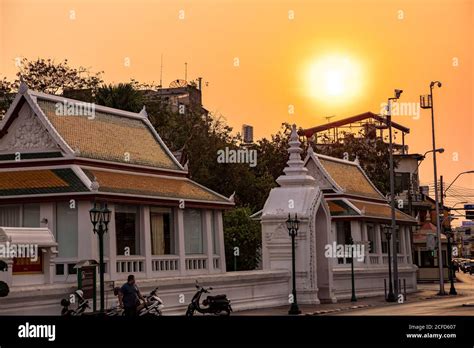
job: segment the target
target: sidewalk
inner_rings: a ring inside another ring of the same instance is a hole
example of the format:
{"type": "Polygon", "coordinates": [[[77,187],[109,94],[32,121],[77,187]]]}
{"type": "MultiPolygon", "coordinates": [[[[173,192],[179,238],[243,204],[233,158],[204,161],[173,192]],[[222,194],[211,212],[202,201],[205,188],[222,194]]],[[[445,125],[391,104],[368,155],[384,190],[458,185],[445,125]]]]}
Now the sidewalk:
{"type": "MultiPolygon", "coordinates": [[[[360,298],[355,302],[351,302],[350,299],[342,300],[337,303],[314,305],[298,305],[303,315],[327,315],[350,311],[364,308],[387,307],[399,305],[396,303],[387,303],[383,295],[381,296],[360,298]]],[[[418,291],[408,294],[405,303],[414,303],[428,300],[445,299],[446,297],[437,295],[439,289],[439,285],[434,283],[428,284],[418,284],[418,291]]],[[[289,305],[287,306],[241,311],[234,313],[234,315],[257,316],[275,316],[288,315],[289,305]]],[[[464,296],[462,288],[465,288],[463,283],[457,282],[456,287],[460,284],[461,291],[458,291],[458,297],[464,296]]],[[[447,292],[449,290],[449,283],[444,285],[447,292]]]]}

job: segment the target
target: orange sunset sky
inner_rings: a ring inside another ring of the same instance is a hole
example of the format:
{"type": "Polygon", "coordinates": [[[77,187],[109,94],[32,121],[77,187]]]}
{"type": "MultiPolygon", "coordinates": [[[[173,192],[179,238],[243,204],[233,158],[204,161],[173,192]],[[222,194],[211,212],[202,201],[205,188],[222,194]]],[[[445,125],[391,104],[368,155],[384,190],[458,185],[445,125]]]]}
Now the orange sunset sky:
{"type": "MultiPolygon", "coordinates": [[[[163,84],[184,76],[184,63],[188,62],[188,81],[200,76],[209,84],[203,88],[204,104],[211,111],[225,116],[229,124],[239,131],[243,122],[253,125],[256,138],[276,133],[284,120],[305,128],[325,123],[325,116],[335,115],[334,120],[368,111],[379,112],[381,104],[398,88],[405,90],[400,101],[417,103],[421,94],[428,93],[430,80],[441,80],[444,87],[435,90],[437,146],[445,148],[445,153],[439,156],[439,171],[448,183],[461,171],[474,169],[473,83],[474,79],[473,58],[474,0],[370,0],[354,1],[212,0],[129,0],[75,0],[0,0],[0,74],[13,78],[16,71],[15,58],[53,58],[59,61],[67,57],[72,65],[90,67],[92,71],[104,71],[105,82],[125,82],[132,78],[145,82],[160,82],[160,55],[163,54],[163,84]],[[294,106],[294,114],[289,113],[289,105],[294,106]]],[[[420,116],[395,116],[394,120],[410,128],[411,132],[406,139],[411,152],[423,153],[431,148],[430,110],[422,110],[420,116]]],[[[423,183],[433,182],[431,155],[420,167],[423,183]]],[[[474,175],[465,175],[455,183],[459,186],[474,188],[474,175]]]]}

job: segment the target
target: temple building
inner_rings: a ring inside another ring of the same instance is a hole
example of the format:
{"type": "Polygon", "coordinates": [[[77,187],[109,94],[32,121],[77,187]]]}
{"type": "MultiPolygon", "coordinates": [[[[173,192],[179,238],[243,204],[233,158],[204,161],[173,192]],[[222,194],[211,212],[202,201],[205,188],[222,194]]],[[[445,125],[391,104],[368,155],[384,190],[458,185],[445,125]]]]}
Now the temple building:
{"type": "MultiPolygon", "coordinates": [[[[285,223],[289,215],[299,217],[299,230],[296,242],[296,259],[298,299],[301,303],[335,302],[351,296],[351,253],[330,252],[336,247],[342,250],[348,250],[347,245],[354,245],[349,250],[360,252],[354,258],[355,287],[357,296],[382,295],[388,287],[388,245],[386,229],[391,223],[391,208],[386,198],[376,189],[357,161],[349,161],[318,154],[310,147],[304,161],[300,155],[302,151],[295,126],[293,126],[290,142],[288,166],[277,180],[279,187],[273,188],[263,210],[253,215],[262,222],[263,256],[263,268],[272,268],[291,267],[291,255],[286,247],[288,240],[285,223]]],[[[399,284],[399,293],[416,291],[416,267],[413,263],[411,247],[411,226],[417,223],[416,219],[396,209],[395,213],[397,228],[397,251],[396,255],[399,284]]]]}
{"type": "Polygon", "coordinates": [[[9,270],[5,276],[10,287],[49,283],[76,282],[76,264],[83,260],[98,259],[97,236],[93,233],[89,213],[94,202],[107,203],[112,213],[105,244],[106,281],[124,280],[131,272],[139,278],[225,273],[222,211],[235,205],[231,200],[189,179],[187,170],[177,161],[150,123],[145,110],[138,114],[31,91],[23,83],[18,94],[0,125],[0,228],[0,236],[5,240],[24,240],[21,236],[28,235],[29,244],[39,244],[41,256],[34,262],[19,258],[8,258],[9,270]]]}

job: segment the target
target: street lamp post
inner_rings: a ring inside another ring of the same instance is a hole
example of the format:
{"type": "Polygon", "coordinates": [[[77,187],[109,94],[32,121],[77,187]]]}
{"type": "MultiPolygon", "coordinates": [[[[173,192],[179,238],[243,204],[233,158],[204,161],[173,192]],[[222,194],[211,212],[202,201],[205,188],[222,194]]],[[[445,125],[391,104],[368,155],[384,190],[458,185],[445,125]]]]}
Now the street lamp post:
{"type": "Polygon", "coordinates": [[[353,256],[354,251],[353,244],[354,244],[352,236],[351,236],[349,240],[350,247],[351,253],[351,281],[352,291],[351,302],[356,302],[357,300],[355,290],[355,284],[354,265],[354,254],[353,256]]]}
{"type": "Polygon", "coordinates": [[[292,302],[288,313],[291,315],[296,315],[301,313],[297,303],[296,284],[296,278],[295,255],[295,239],[297,235],[299,222],[297,218],[297,214],[295,214],[295,218],[292,220],[290,214],[288,214],[288,219],[286,222],[288,231],[292,241],[292,298],[292,302]]]}
{"type": "Polygon", "coordinates": [[[389,279],[389,291],[386,300],[388,302],[394,302],[396,301],[396,297],[393,291],[392,275],[391,262],[390,263],[391,255],[391,250],[390,246],[391,234],[392,234],[390,226],[384,226],[384,232],[386,236],[387,242],[388,261],[389,279]]]}
{"type": "Polygon", "coordinates": [[[101,210],[95,201],[93,208],[89,210],[90,215],[90,219],[93,226],[93,232],[98,235],[99,243],[99,261],[100,283],[100,312],[103,313],[105,305],[105,294],[104,275],[105,271],[104,262],[104,234],[107,233],[110,220],[111,211],[107,207],[106,202],[101,210]]]}
{"type": "MultiPolygon", "coordinates": [[[[398,272],[397,241],[396,227],[395,208],[395,195],[394,170],[393,147],[392,133],[391,106],[391,102],[394,100],[398,100],[403,90],[395,89],[395,97],[388,98],[387,107],[387,126],[389,130],[389,154],[390,188],[391,214],[391,233],[395,234],[392,243],[392,245],[388,244],[388,249],[393,248],[393,269],[394,293],[395,291],[394,297],[398,296],[398,272]]],[[[389,264],[392,262],[389,254],[389,264]]]]}
{"type": "Polygon", "coordinates": [[[447,238],[448,256],[449,267],[450,285],[450,289],[449,294],[452,295],[457,295],[457,292],[454,285],[454,273],[452,257],[452,245],[453,240],[452,231],[450,230],[445,233],[447,238]]]}
{"type": "Polygon", "coordinates": [[[440,209],[439,202],[438,181],[437,170],[436,153],[435,130],[434,116],[433,93],[433,88],[436,86],[440,88],[442,85],[440,81],[432,81],[430,84],[430,94],[428,95],[420,96],[420,101],[421,107],[425,109],[430,107],[431,111],[432,137],[433,161],[435,200],[436,217],[436,221],[438,244],[438,261],[439,269],[440,285],[440,289],[438,295],[445,295],[444,284],[443,264],[442,255],[441,231],[440,220],[440,209]]]}

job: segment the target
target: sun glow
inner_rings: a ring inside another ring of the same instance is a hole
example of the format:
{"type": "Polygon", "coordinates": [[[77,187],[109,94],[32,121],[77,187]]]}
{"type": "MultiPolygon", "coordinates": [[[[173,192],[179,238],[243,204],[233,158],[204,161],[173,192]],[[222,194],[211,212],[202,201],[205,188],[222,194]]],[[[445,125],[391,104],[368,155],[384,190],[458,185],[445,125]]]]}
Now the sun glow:
{"type": "Polygon", "coordinates": [[[318,59],[310,64],[306,74],[309,92],[310,96],[318,101],[333,102],[349,101],[358,95],[362,88],[361,66],[354,60],[344,56],[326,56],[318,59]]]}

